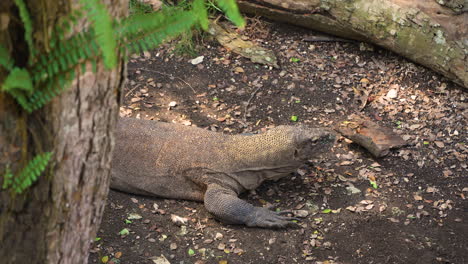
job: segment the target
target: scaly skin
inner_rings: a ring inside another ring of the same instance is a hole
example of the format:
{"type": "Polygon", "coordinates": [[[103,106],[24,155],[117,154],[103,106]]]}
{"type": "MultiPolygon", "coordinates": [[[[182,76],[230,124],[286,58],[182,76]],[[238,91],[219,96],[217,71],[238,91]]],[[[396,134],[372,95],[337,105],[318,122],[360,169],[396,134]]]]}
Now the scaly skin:
{"type": "Polygon", "coordinates": [[[225,223],[271,228],[282,228],[295,224],[290,221],[295,219],[267,209],[253,206],[237,197],[246,190],[253,190],[266,180],[275,180],[288,175],[309,159],[329,150],[335,141],[335,134],[328,129],[310,128],[303,126],[280,126],[258,135],[227,135],[198,128],[139,119],[121,118],[116,129],[116,143],[112,165],[111,188],[131,193],[148,195],[167,198],[203,201],[208,211],[225,223]]]}

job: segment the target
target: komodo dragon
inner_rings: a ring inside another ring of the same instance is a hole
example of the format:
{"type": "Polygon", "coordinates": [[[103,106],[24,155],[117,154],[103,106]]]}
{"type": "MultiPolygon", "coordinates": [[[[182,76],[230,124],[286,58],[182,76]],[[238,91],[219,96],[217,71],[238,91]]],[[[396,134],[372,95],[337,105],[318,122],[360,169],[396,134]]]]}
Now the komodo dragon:
{"type": "Polygon", "coordinates": [[[265,180],[276,180],[293,172],[307,160],[329,150],[335,140],[334,133],[325,129],[300,126],[279,126],[259,135],[227,135],[193,127],[131,118],[120,118],[116,130],[116,143],[112,165],[111,188],[130,193],[177,199],[203,201],[207,210],[225,223],[261,227],[280,228],[295,224],[289,220],[296,219],[261,207],[255,207],[237,197],[242,192],[255,189],[265,180]]]}

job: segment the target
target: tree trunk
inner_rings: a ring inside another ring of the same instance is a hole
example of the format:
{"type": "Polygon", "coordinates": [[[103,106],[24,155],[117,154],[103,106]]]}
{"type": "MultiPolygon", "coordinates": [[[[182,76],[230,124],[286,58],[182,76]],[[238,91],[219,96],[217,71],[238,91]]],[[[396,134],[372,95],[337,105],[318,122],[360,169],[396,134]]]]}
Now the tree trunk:
{"type": "MultiPolygon", "coordinates": [[[[39,151],[53,151],[54,155],[48,167],[35,184],[21,195],[13,195],[8,191],[0,189],[0,263],[87,263],[89,246],[96,233],[100,223],[108,191],[111,155],[113,140],[112,130],[118,115],[118,96],[124,81],[125,68],[122,61],[115,70],[105,70],[100,61],[97,66],[97,73],[92,73],[90,64],[85,73],[78,71],[75,79],[68,89],[43,108],[28,115],[16,103],[13,98],[0,92],[0,187],[3,181],[3,173],[7,164],[11,165],[14,172],[18,170],[39,151]]],[[[50,31],[59,18],[69,13],[73,8],[77,8],[78,0],[25,0],[33,21],[34,31],[34,41],[39,50],[46,50],[50,31]]],[[[27,51],[21,21],[13,0],[1,0],[0,5],[0,42],[9,49],[16,61],[24,64],[27,51]]],[[[126,12],[128,2],[123,0],[115,1],[104,1],[114,16],[123,16],[126,12]]],[[[7,73],[0,69],[0,84],[5,78],[7,73]]],[[[81,22],[79,30],[84,28],[81,22]]]]}
{"type": "Polygon", "coordinates": [[[334,0],[267,0],[263,1],[249,0],[241,0],[237,2],[243,12],[260,15],[276,20],[298,25],[347,38],[374,43],[399,54],[442,74],[456,83],[468,88],[468,5],[465,0],[438,1],[434,0],[350,0],[346,1],[334,0]],[[439,1],[445,5],[440,5],[439,1]]]}

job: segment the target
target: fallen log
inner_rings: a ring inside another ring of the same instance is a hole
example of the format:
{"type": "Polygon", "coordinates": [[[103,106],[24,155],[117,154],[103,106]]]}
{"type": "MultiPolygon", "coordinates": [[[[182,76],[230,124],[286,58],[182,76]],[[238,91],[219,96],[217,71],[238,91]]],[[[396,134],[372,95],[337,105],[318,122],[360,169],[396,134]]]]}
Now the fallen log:
{"type": "Polygon", "coordinates": [[[244,13],[260,15],[275,20],[293,24],[351,39],[368,42],[375,44],[397,53],[413,61],[440,73],[454,82],[468,89],[468,4],[463,0],[407,0],[349,0],[345,1],[337,0],[269,0],[260,1],[250,0],[241,0],[237,2],[244,13]]]}

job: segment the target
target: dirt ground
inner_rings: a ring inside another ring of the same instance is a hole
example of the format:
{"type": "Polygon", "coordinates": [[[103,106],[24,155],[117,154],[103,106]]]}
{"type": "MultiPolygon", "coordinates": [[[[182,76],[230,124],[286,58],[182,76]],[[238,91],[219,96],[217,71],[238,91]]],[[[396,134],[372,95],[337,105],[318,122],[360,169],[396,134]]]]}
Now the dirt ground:
{"type": "Polygon", "coordinates": [[[294,209],[308,215],[300,222],[300,228],[273,230],[227,225],[219,222],[206,211],[202,203],[145,197],[111,191],[100,231],[91,249],[90,263],[236,263],[468,263],[468,205],[467,140],[468,94],[464,90],[438,75],[390,52],[357,42],[305,42],[304,38],[315,33],[304,29],[253,19],[243,34],[249,39],[275,51],[281,69],[273,69],[253,63],[228,51],[209,38],[205,38],[196,56],[191,57],[176,55],[170,45],[132,58],[128,64],[129,81],[125,90],[121,115],[191,125],[231,134],[258,131],[281,124],[305,123],[314,126],[332,127],[353,114],[359,114],[395,131],[408,142],[408,146],[392,151],[387,157],[375,159],[363,148],[342,137],[332,151],[321,160],[314,160],[289,178],[264,184],[254,192],[244,194],[242,198],[257,206],[272,204],[281,209],[294,209]],[[180,226],[171,221],[171,214],[189,219],[187,224],[180,226]],[[192,65],[190,59],[204,55],[203,63],[192,65]],[[377,185],[375,189],[369,182],[375,179],[377,185]],[[296,123],[291,120],[292,116],[298,117],[296,123]]]}

